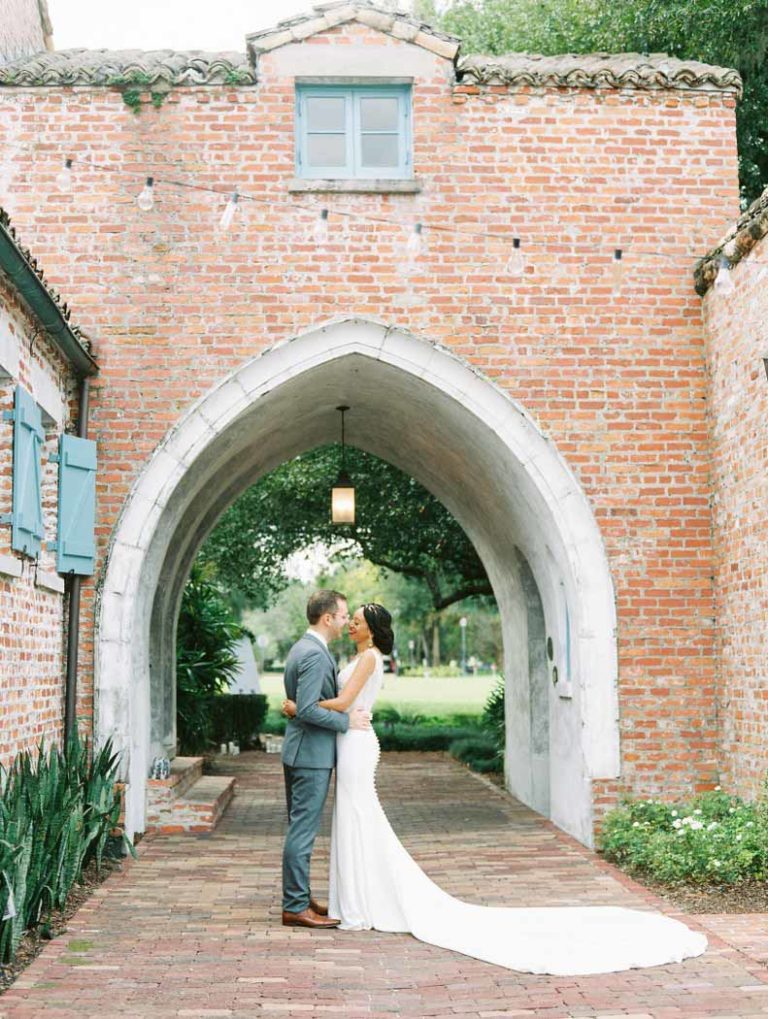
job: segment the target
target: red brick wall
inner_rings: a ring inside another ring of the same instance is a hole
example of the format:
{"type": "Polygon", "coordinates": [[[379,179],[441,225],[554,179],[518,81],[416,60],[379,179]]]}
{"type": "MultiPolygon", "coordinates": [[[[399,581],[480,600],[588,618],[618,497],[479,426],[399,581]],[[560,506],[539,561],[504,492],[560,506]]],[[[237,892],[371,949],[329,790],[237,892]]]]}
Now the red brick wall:
{"type": "Polygon", "coordinates": [[[768,290],[768,240],[763,238],[731,272],[735,288],[729,295],[711,288],[704,300],[708,339],[707,350],[714,500],[715,587],[722,667],[720,717],[725,783],[747,797],[758,795],[768,767],[768,684],[765,679],[768,656],[768,437],[765,426],[768,415],[768,383],[761,358],[768,355],[768,290]]]}
{"type": "MultiPolygon", "coordinates": [[[[20,750],[36,748],[43,736],[47,744],[60,741],[63,729],[66,622],[66,596],[42,586],[46,575],[55,577],[55,554],[44,546],[37,561],[11,549],[11,528],[0,527],[0,741],[0,764],[7,766],[20,750]],[[7,556],[22,567],[21,577],[4,573],[7,556]]],[[[31,365],[36,361],[71,399],[73,380],[63,358],[21,306],[8,280],[0,273],[0,328],[18,340],[21,353],[17,378],[0,378],[0,409],[13,410],[16,383],[34,393],[31,365]]],[[[42,486],[45,541],[53,541],[57,533],[57,465],[47,460],[57,449],[61,426],[47,425],[42,458],[42,486]]],[[[12,512],[13,457],[13,422],[0,420],[0,513],[12,512]]],[[[61,423],[65,428],[75,408],[69,404],[69,418],[61,423]]]]}
{"type": "MultiPolygon", "coordinates": [[[[450,63],[430,55],[431,70],[414,82],[415,164],[424,189],[417,195],[292,195],[294,80],[276,74],[282,50],[260,58],[258,87],[176,89],[161,109],[132,114],[110,90],[4,91],[0,94],[9,207],[73,304],[77,319],[93,337],[103,371],[93,390],[93,426],[100,443],[99,540],[102,555],[131,485],[156,445],[195,398],[267,345],[336,315],[354,314],[391,322],[450,347],[520,401],[552,438],[581,481],[605,538],[618,599],[623,783],[643,793],[676,793],[717,780],[713,601],[703,340],[700,302],[690,280],[693,257],[713,244],[738,209],[733,97],[719,93],[453,87],[450,63]],[[263,196],[269,204],[245,203],[229,234],[214,230],[224,199],[159,184],[154,211],[141,214],[134,201],[147,173],[263,196]],[[415,221],[451,227],[449,233],[427,233],[418,272],[408,278],[400,273],[407,228],[415,221]],[[506,275],[507,243],[460,234],[475,229],[521,236],[529,267],[522,281],[506,275]],[[57,194],[53,180],[66,154],[115,167],[115,175],[75,167],[72,194],[57,194]],[[320,206],[331,208],[331,246],[317,253],[310,232],[320,206]],[[625,248],[626,281],[620,296],[610,294],[610,258],[616,246],[625,248]],[[333,218],[334,209],[397,219],[403,228],[333,218]]],[[[354,24],[298,45],[330,47],[353,39],[364,44],[407,47],[354,24]]],[[[87,677],[92,663],[92,583],[85,584],[82,666],[87,677]]],[[[84,681],[81,711],[93,708],[84,681]]]]}

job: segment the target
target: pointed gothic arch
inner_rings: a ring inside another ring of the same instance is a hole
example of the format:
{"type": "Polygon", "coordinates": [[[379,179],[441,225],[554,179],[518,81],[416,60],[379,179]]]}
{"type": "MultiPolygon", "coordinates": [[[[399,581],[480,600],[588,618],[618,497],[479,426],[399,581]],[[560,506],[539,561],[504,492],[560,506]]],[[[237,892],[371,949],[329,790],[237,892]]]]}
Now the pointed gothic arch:
{"type": "Polygon", "coordinates": [[[502,619],[507,687],[506,783],[513,794],[589,845],[592,840],[592,779],[616,778],[620,770],[614,592],[602,539],[584,491],[556,449],[521,406],[449,350],[397,328],[361,319],[346,319],[324,325],[275,346],[240,367],[199,400],[167,435],[135,482],[114,531],[105,566],[97,616],[95,679],[95,729],[99,741],[112,735],[123,756],[128,834],[144,830],[146,777],[154,754],[173,753],[175,738],[175,629],[182,590],[196,552],[222,512],[261,475],[300,452],[336,439],[338,403],[351,401],[360,412],[348,420],[350,441],[413,475],[447,506],[473,541],[491,579],[502,619]],[[551,659],[538,645],[551,639],[551,659]]]}

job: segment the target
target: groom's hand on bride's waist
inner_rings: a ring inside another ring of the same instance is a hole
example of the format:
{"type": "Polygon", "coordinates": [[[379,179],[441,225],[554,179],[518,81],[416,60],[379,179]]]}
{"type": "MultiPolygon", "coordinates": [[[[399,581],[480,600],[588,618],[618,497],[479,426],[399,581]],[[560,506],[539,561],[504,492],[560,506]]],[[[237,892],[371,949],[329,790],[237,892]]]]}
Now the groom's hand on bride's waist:
{"type": "Polygon", "coordinates": [[[371,728],[371,713],[364,709],[359,708],[354,710],[350,714],[350,729],[366,730],[371,728]]]}

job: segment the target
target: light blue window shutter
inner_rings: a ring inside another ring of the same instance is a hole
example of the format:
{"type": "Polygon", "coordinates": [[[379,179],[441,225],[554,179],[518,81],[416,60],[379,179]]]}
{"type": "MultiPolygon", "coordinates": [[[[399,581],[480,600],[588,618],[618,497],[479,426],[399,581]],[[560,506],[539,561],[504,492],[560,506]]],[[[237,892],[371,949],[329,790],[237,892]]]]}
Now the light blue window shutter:
{"type": "Polygon", "coordinates": [[[95,549],[95,490],[97,459],[95,441],[63,433],[60,437],[59,460],[59,498],[57,549],[57,572],[90,575],[94,573],[95,549]]]}
{"type": "Polygon", "coordinates": [[[31,395],[21,385],[15,389],[13,462],[12,527],[11,547],[33,557],[39,554],[44,533],[42,509],[41,474],[41,450],[44,439],[41,410],[31,395]]]}

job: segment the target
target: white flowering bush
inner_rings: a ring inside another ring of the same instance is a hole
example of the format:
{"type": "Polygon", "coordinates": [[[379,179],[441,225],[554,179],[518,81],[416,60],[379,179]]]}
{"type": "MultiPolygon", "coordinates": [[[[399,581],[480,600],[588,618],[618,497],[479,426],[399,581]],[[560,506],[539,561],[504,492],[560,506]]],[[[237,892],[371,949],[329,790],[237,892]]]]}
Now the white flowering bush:
{"type": "Polygon", "coordinates": [[[749,880],[760,880],[768,877],[768,801],[764,795],[757,803],[749,803],[723,792],[719,786],[686,803],[672,804],[653,799],[629,800],[605,816],[599,845],[606,857],[631,873],[648,876],[666,884],[734,884],[749,880]]]}

